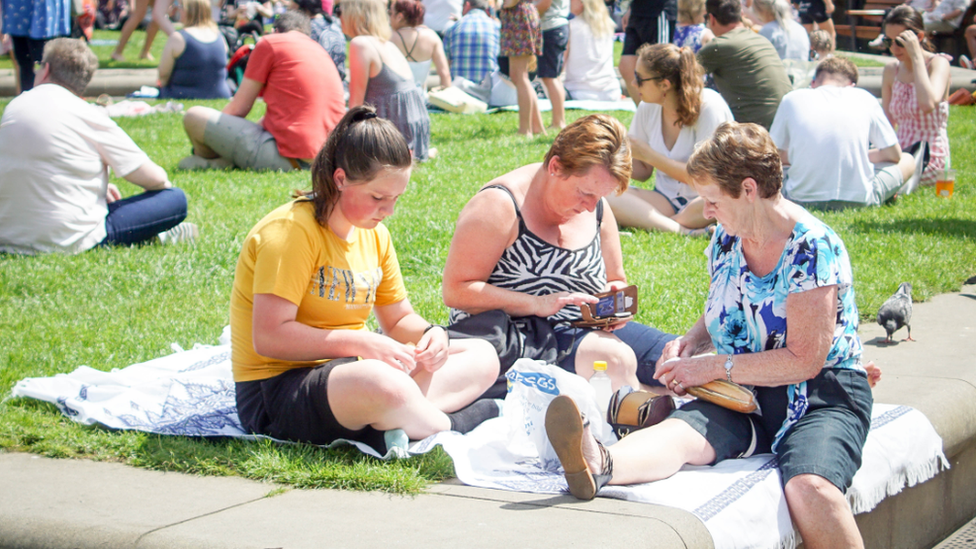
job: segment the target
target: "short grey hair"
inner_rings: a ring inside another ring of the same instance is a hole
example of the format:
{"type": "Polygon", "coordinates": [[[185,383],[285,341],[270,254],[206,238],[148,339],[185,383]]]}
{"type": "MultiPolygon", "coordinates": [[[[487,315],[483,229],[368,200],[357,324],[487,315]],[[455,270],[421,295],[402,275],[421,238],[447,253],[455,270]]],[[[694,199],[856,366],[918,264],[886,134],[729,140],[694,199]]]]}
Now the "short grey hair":
{"type": "Polygon", "coordinates": [[[477,9],[482,10],[487,12],[490,5],[488,0],[464,0],[469,4],[472,9],[477,9]]]}
{"type": "Polygon", "coordinates": [[[292,31],[298,31],[308,36],[311,34],[311,21],[308,16],[301,12],[292,10],[278,15],[275,20],[274,25],[274,30],[278,33],[284,33],[292,31]]]}
{"type": "Polygon", "coordinates": [[[56,38],[46,43],[43,50],[42,64],[49,65],[49,80],[53,83],[60,85],[79,96],[83,94],[99,65],[98,59],[85,42],[79,39],[63,38],[56,38]]]}

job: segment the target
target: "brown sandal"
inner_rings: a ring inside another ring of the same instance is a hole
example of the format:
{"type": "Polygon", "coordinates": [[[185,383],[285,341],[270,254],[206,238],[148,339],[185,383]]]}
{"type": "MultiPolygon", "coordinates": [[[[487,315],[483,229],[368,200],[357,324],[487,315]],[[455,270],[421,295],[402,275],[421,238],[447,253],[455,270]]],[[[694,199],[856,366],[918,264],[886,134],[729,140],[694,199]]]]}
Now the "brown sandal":
{"type": "Polygon", "coordinates": [[[580,412],[572,398],[562,395],[553,399],[547,410],[545,423],[548,437],[563,467],[570,492],[580,500],[592,500],[600,489],[612,479],[613,463],[609,452],[600,442],[596,441],[601,454],[603,469],[600,474],[594,475],[586,462],[582,448],[584,429],[590,423],[580,412]]]}

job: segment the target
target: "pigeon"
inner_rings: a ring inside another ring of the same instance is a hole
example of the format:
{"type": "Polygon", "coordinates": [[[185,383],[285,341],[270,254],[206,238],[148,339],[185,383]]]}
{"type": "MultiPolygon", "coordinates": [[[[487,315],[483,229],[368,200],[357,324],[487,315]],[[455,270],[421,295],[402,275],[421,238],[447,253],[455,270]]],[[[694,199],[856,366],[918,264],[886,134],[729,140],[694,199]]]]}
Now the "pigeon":
{"type": "Polygon", "coordinates": [[[878,312],[877,321],[885,330],[887,335],[884,343],[892,343],[892,334],[903,326],[907,327],[908,331],[907,341],[914,341],[911,337],[911,332],[912,300],[911,295],[912,285],[907,282],[900,284],[896,293],[884,302],[878,312]]]}

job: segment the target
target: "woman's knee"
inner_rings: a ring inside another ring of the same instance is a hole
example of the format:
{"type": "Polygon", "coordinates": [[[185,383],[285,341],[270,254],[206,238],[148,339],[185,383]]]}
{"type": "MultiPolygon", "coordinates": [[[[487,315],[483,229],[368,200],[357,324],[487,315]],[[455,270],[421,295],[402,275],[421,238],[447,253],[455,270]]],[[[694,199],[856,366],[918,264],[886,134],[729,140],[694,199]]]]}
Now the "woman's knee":
{"type": "Polygon", "coordinates": [[[378,360],[364,360],[335,367],[329,377],[329,401],[351,399],[368,408],[379,410],[397,409],[403,407],[409,400],[411,391],[419,391],[408,375],[378,360]]]}
{"type": "Polygon", "coordinates": [[[461,360],[470,376],[472,384],[487,387],[492,385],[497,379],[500,372],[500,365],[497,353],[493,345],[485,340],[472,338],[468,339],[457,340],[451,343],[452,350],[457,349],[457,360],[461,360]]]}
{"type": "Polygon", "coordinates": [[[183,123],[185,131],[190,138],[197,141],[203,141],[207,123],[208,123],[212,116],[219,113],[213,109],[201,106],[194,106],[189,108],[183,118],[183,123]]]}
{"type": "Polygon", "coordinates": [[[844,499],[843,493],[832,483],[824,477],[814,474],[800,474],[787,481],[784,490],[788,506],[792,509],[799,509],[813,507],[822,508],[836,502],[839,498],[844,499]]]}
{"type": "Polygon", "coordinates": [[[576,368],[578,373],[583,374],[592,370],[593,361],[601,360],[606,362],[608,375],[612,377],[620,376],[629,377],[636,374],[637,360],[633,349],[627,344],[611,334],[600,331],[594,331],[587,335],[580,344],[577,354],[576,368]]]}

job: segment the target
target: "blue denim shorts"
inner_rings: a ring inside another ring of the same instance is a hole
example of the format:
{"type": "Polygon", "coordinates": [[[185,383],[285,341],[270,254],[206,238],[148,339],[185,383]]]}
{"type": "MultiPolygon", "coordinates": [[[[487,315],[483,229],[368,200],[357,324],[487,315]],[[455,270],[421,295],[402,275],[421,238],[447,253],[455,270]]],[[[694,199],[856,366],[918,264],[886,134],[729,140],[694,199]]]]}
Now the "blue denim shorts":
{"type": "MultiPolygon", "coordinates": [[[[634,350],[637,360],[637,378],[643,384],[660,387],[661,383],[653,378],[657,361],[660,357],[666,344],[679,336],[662,332],[654,328],[632,321],[611,333],[634,350]]],[[[567,371],[576,373],[575,362],[578,348],[584,337],[594,330],[587,328],[577,328],[564,324],[558,324],[554,329],[559,351],[559,366],[567,371]]]]}
{"type": "MultiPolygon", "coordinates": [[[[800,474],[812,474],[825,478],[845,493],[861,463],[862,451],[870,426],[873,398],[865,373],[847,369],[825,368],[814,378],[807,382],[808,411],[781,439],[777,451],[783,483],[800,474]]],[[[716,452],[716,463],[723,460],[771,452],[771,443],[785,418],[787,399],[787,387],[756,387],[757,400],[764,415],[742,414],[706,402],[692,401],[673,412],[670,416],[683,420],[703,436],[716,452]]]]}

